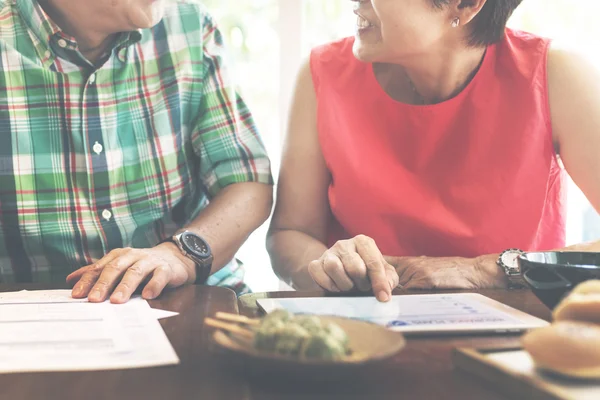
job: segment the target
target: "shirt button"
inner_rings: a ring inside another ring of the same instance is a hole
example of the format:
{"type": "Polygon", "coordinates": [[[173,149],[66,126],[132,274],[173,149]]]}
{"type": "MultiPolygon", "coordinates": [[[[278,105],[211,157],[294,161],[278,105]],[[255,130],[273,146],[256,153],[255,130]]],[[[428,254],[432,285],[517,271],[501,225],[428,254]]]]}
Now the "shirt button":
{"type": "Polygon", "coordinates": [[[58,42],[59,47],[64,48],[68,47],[67,46],[67,42],[63,39],[59,39],[58,42]]]}
{"type": "Polygon", "coordinates": [[[107,209],[106,209],[102,211],[102,216],[106,221],[110,221],[110,220],[112,216],[112,212],[107,209]]]}
{"type": "Polygon", "coordinates": [[[126,49],[121,49],[118,54],[118,57],[121,62],[125,62],[126,61],[127,51],[126,49]]]}
{"type": "Polygon", "coordinates": [[[96,80],[96,75],[94,74],[92,74],[90,75],[88,80],[89,84],[94,84],[94,83],[96,80]]]}
{"type": "Polygon", "coordinates": [[[96,141],[92,148],[94,152],[98,155],[103,151],[103,147],[100,143],[96,141]]]}
{"type": "Polygon", "coordinates": [[[44,53],[44,57],[48,59],[49,58],[51,57],[51,52],[49,51],[47,51],[44,53]]]}

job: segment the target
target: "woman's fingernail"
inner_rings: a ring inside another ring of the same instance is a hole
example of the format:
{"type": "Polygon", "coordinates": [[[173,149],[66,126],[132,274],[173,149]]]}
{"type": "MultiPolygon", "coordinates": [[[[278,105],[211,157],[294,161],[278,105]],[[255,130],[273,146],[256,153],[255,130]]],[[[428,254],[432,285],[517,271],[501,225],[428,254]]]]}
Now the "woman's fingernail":
{"type": "Polygon", "coordinates": [[[380,291],[377,295],[377,299],[381,302],[387,302],[389,299],[389,295],[384,291],[380,291]]]}

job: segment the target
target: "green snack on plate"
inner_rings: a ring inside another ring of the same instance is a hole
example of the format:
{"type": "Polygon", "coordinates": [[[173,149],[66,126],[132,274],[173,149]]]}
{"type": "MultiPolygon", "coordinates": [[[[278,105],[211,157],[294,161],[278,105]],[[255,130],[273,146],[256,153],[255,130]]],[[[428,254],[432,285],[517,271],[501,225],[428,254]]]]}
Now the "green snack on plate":
{"type": "Polygon", "coordinates": [[[290,356],[297,356],[302,348],[303,344],[310,336],[309,332],[301,326],[291,322],[281,329],[278,329],[276,333],[277,339],[276,338],[275,352],[281,355],[290,356]]]}
{"type": "Polygon", "coordinates": [[[320,360],[339,360],[344,358],[348,353],[347,347],[340,341],[330,335],[323,333],[314,335],[307,340],[302,349],[302,356],[307,359],[320,360]]]}
{"type": "Polygon", "coordinates": [[[280,322],[286,323],[294,318],[293,314],[285,310],[275,310],[264,317],[261,324],[261,327],[267,327],[273,324],[277,324],[280,322]]]}
{"type": "Polygon", "coordinates": [[[347,347],[349,342],[349,339],[346,332],[338,325],[334,323],[329,323],[325,328],[325,330],[328,334],[330,336],[340,343],[344,346],[347,347]]]}
{"type": "Polygon", "coordinates": [[[324,331],[324,327],[319,318],[315,316],[299,316],[294,319],[296,323],[304,328],[311,334],[317,334],[324,331]]]}
{"type": "Polygon", "coordinates": [[[254,346],[257,350],[274,352],[277,342],[277,333],[285,327],[285,322],[277,319],[273,319],[266,324],[261,325],[256,332],[254,338],[254,346]]]}

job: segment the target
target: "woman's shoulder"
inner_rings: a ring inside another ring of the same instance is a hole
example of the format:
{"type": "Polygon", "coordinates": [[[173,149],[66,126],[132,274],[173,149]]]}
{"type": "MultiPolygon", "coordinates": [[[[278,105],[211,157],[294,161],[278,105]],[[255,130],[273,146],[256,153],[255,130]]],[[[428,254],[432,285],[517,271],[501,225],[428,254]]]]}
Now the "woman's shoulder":
{"type": "Polygon", "coordinates": [[[528,81],[538,78],[545,77],[548,54],[551,40],[528,32],[512,29],[507,29],[505,34],[501,41],[496,45],[496,58],[497,70],[502,72],[503,75],[512,75],[513,78],[520,77],[528,81]]]}
{"type": "Polygon", "coordinates": [[[339,67],[342,66],[346,69],[351,65],[358,62],[354,56],[353,51],[354,37],[349,37],[312,48],[310,60],[313,73],[322,73],[326,70],[335,71],[339,73],[339,67]]]}
{"type": "Polygon", "coordinates": [[[503,39],[501,43],[505,46],[509,46],[516,50],[529,50],[537,48],[540,46],[547,47],[550,42],[550,39],[530,32],[515,29],[507,28],[503,39]]]}
{"type": "Polygon", "coordinates": [[[310,70],[316,85],[319,86],[319,83],[325,81],[330,85],[336,86],[336,82],[345,81],[364,69],[364,64],[358,61],[355,57],[353,51],[354,37],[348,37],[332,42],[318,46],[312,49],[310,57],[310,70]]]}
{"type": "Polygon", "coordinates": [[[318,46],[312,49],[311,53],[312,57],[327,60],[348,58],[353,56],[352,48],[353,48],[355,37],[346,37],[341,39],[318,46]]]}

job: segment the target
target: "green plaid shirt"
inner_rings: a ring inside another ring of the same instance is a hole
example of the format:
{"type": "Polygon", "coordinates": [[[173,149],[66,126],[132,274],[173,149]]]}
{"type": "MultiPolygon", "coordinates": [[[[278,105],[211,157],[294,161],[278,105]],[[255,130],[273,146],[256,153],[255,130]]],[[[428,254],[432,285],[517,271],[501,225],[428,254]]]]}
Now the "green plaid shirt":
{"type": "MultiPolygon", "coordinates": [[[[112,249],[125,247],[144,248],[152,247],[195,218],[216,194],[227,185],[242,182],[272,183],[269,160],[248,108],[235,90],[224,63],[222,36],[205,10],[193,1],[178,1],[168,5],[164,19],[152,29],[121,34],[96,68],[78,52],[77,43],[52,22],[35,0],[0,0],[0,282],[63,282],[67,274],[101,258],[112,249]]],[[[236,260],[210,278],[209,284],[228,286],[242,292],[243,270],[236,260]]]]}

